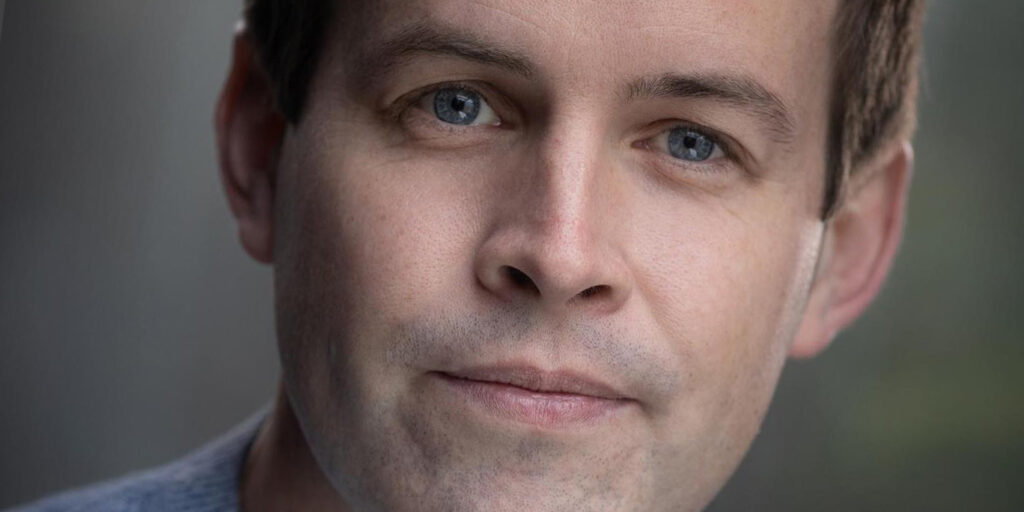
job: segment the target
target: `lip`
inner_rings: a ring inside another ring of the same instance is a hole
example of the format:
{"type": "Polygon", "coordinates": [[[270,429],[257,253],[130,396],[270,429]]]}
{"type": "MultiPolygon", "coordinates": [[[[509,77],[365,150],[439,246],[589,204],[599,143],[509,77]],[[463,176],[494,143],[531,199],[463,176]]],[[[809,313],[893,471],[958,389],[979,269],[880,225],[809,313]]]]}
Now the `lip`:
{"type": "Polygon", "coordinates": [[[491,415],[499,418],[546,428],[564,428],[597,422],[629,404],[632,400],[605,383],[568,371],[556,371],[550,372],[527,366],[485,366],[446,372],[431,372],[450,389],[491,415]]]}

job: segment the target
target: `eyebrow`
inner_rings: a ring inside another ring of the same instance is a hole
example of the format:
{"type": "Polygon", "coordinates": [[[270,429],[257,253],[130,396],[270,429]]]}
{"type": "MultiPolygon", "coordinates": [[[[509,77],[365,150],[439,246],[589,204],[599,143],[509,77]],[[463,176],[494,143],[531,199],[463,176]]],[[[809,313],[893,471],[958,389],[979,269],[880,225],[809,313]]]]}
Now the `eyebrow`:
{"type": "Polygon", "coordinates": [[[533,76],[534,68],[525,56],[513,50],[501,48],[500,45],[485,40],[477,36],[454,28],[436,24],[418,23],[408,27],[380,43],[360,58],[355,67],[361,82],[371,82],[375,79],[388,74],[405,58],[418,53],[457,57],[501,68],[526,78],[533,76]]]}
{"type": "MultiPolygon", "coordinates": [[[[378,79],[389,74],[403,59],[416,54],[430,54],[455,57],[501,68],[525,78],[531,78],[535,73],[534,67],[525,55],[473,34],[435,22],[422,22],[408,26],[381,42],[372,46],[372,50],[360,56],[355,65],[355,77],[360,88],[365,88],[378,79]]],[[[627,100],[662,98],[707,98],[747,110],[756,116],[779,143],[791,143],[795,135],[795,124],[789,109],[779,96],[752,78],[721,75],[665,73],[661,75],[642,77],[628,83],[627,100]]]]}
{"type": "Polygon", "coordinates": [[[707,98],[747,110],[760,119],[778,142],[790,143],[795,135],[795,123],[789,109],[779,96],[751,78],[718,75],[695,74],[691,75],[668,73],[660,75],[640,78],[628,83],[628,100],[659,98],[707,98]]]}

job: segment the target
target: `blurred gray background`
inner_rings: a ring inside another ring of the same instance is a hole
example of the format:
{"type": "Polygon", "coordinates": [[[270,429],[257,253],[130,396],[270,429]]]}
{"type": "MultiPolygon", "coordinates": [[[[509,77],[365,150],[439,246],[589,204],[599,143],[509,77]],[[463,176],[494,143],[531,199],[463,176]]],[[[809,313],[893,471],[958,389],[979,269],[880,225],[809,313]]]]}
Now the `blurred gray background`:
{"type": "MultiPolygon", "coordinates": [[[[226,71],[230,38],[241,0],[10,0],[0,14],[0,378],[0,507],[171,460],[223,431],[269,401],[278,376],[273,334],[270,270],[252,262],[241,250],[217,178],[211,121],[214,99],[226,71]]],[[[929,510],[1024,511],[1024,324],[1024,201],[1024,89],[1024,3],[1017,1],[933,0],[926,27],[926,74],[917,147],[917,167],[905,243],[887,288],[867,316],[817,359],[788,366],[761,434],[740,469],[710,511],[929,510]]]]}

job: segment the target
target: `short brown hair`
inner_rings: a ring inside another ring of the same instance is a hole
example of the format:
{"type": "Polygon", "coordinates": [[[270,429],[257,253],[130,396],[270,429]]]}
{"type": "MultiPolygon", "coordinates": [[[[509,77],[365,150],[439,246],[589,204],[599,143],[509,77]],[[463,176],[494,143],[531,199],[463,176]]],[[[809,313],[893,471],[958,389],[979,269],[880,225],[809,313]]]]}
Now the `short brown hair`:
{"type": "Polygon", "coordinates": [[[883,143],[895,137],[910,135],[915,126],[921,30],[925,0],[841,0],[834,23],[833,38],[834,72],[828,141],[826,185],[822,217],[829,218],[839,200],[840,188],[851,173],[872,157],[883,143]]]}
{"type": "MultiPolygon", "coordinates": [[[[830,216],[839,200],[841,187],[851,173],[872,156],[883,142],[897,136],[909,135],[916,118],[917,67],[920,50],[921,28],[925,0],[839,0],[839,8],[834,20],[832,45],[834,58],[833,91],[829,124],[826,179],[822,217],[830,216]]],[[[289,122],[297,123],[301,115],[310,80],[314,72],[323,40],[337,0],[245,0],[245,20],[263,65],[273,83],[278,107],[289,122]]]]}

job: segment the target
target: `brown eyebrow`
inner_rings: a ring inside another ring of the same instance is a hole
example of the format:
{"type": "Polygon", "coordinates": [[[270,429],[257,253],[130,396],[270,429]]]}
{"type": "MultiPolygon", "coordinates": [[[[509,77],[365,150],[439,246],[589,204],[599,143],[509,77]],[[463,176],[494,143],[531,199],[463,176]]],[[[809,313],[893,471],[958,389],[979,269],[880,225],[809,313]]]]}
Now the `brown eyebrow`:
{"type": "Polygon", "coordinates": [[[784,143],[791,143],[795,135],[795,124],[788,108],[780,97],[753,79],[742,77],[697,74],[689,75],[668,73],[661,75],[640,78],[628,83],[628,100],[651,98],[708,98],[748,110],[761,120],[777,141],[784,143]]]}
{"type": "Polygon", "coordinates": [[[419,23],[407,27],[380,43],[372,45],[372,49],[360,58],[355,66],[359,83],[365,84],[387,74],[405,57],[418,53],[452,56],[498,67],[527,78],[531,77],[535,71],[527,58],[514,50],[503,48],[499,45],[485,40],[478,36],[449,27],[432,23],[419,23]]]}

